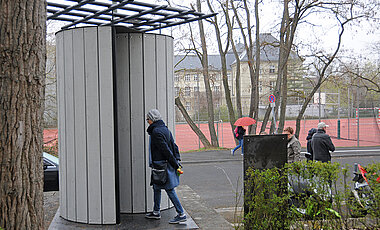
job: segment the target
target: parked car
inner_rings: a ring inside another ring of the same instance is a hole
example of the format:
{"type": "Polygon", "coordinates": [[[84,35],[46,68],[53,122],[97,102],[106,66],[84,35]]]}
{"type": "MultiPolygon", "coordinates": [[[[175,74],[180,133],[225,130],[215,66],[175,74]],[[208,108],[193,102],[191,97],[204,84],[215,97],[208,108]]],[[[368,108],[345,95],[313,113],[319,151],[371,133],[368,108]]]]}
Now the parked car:
{"type": "Polygon", "coordinates": [[[59,191],[59,159],[56,157],[52,155],[45,152],[43,152],[44,174],[44,192],[49,191],[59,191]]]}

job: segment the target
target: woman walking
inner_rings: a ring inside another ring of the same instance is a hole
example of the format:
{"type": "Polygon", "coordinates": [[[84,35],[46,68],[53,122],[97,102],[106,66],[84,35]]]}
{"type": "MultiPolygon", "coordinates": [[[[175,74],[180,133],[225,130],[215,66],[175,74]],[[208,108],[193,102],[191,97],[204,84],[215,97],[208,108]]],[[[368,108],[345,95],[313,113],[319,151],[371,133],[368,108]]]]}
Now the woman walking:
{"type": "Polygon", "coordinates": [[[234,152],[241,147],[242,150],[241,155],[243,155],[243,137],[246,131],[247,130],[242,127],[244,126],[238,126],[235,130],[235,137],[238,139],[239,143],[232,151],[231,149],[231,154],[234,155],[234,152]]]}
{"type": "Polygon", "coordinates": [[[179,186],[179,176],[176,170],[180,169],[180,163],[179,165],[180,157],[178,147],[174,142],[174,138],[162,119],[160,112],[156,109],[152,109],[147,113],[146,119],[150,126],[148,127],[147,131],[150,136],[149,153],[149,163],[151,168],[155,168],[156,165],[165,165],[167,173],[166,182],[162,184],[156,183],[152,179],[151,185],[153,185],[154,195],[154,203],[153,212],[147,214],[145,218],[154,219],[160,219],[161,217],[160,213],[161,193],[161,189],[165,190],[169,198],[173,204],[178,214],[168,223],[174,224],[186,221],[187,218],[185,214],[182,206],[175,191],[175,187],[179,186]]]}

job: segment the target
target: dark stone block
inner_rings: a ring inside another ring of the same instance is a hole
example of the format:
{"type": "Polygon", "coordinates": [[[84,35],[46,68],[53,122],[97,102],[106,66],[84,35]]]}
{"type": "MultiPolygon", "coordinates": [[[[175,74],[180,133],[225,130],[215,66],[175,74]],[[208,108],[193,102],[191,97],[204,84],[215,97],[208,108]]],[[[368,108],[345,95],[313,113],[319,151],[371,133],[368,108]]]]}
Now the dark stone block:
{"type": "Polygon", "coordinates": [[[283,134],[279,134],[275,135],[245,135],[243,143],[244,147],[244,172],[251,166],[255,169],[267,169],[275,167],[282,168],[287,162],[287,135],[283,134]]]}

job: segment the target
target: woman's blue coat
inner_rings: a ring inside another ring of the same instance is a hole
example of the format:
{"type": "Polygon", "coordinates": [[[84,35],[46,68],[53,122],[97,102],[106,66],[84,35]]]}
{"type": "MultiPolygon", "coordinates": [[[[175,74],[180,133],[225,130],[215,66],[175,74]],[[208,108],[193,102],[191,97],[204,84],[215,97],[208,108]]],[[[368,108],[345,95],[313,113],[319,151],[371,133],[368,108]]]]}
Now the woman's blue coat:
{"type": "Polygon", "coordinates": [[[162,120],[158,120],[152,124],[148,127],[147,131],[150,136],[150,154],[151,158],[150,167],[152,167],[151,163],[161,163],[167,161],[168,163],[168,179],[166,184],[162,185],[153,185],[153,189],[173,189],[179,185],[179,177],[176,171],[179,166],[180,157],[177,144],[175,144],[174,139],[171,133],[162,120]]]}

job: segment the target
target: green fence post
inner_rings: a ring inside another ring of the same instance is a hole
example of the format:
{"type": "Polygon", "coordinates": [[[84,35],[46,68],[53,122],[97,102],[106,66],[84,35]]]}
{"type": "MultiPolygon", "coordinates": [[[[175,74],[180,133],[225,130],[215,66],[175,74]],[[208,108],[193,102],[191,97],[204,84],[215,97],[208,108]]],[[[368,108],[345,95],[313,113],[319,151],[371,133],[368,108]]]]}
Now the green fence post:
{"type": "Polygon", "coordinates": [[[337,125],[337,139],[340,139],[340,121],[338,118],[337,125]]]}

